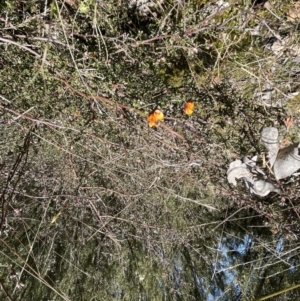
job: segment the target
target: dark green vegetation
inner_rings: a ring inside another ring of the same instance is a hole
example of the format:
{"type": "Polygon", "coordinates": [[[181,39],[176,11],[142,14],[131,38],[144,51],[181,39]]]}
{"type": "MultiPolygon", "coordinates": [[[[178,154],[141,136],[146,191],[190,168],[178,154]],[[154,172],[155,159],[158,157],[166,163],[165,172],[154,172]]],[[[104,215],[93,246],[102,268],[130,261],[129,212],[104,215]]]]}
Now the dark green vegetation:
{"type": "MultiPolygon", "coordinates": [[[[116,0],[21,1],[7,0],[0,3],[0,185],[0,300],[252,300],[300,283],[299,263],[299,178],[293,177],[277,184],[284,190],[282,196],[271,194],[263,199],[250,195],[241,181],[236,190],[229,186],[226,177],[227,165],[236,158],[265,152],[259,134],[260,127],[274,125],[280,130],[281,136],[295,142],[299,141],[299,82],[300,56],[298,16],[293,1],[224,1],[168,0],[144,1],[144,6],[134,4],[138,1],[116,0]],[[148,128],[146,115],[157,107],[165,113],[165,126],[154,129],[148,128]],[[183,115],[182,108],[188,98],[196,102],[196,112],[190,117],[183,115]],[[294,124],[288,133],[281,120],[288,115],[293,115],[294,124]]],[[[279,295],[271,300],[299,300],[299,289],[279,295]]]]}

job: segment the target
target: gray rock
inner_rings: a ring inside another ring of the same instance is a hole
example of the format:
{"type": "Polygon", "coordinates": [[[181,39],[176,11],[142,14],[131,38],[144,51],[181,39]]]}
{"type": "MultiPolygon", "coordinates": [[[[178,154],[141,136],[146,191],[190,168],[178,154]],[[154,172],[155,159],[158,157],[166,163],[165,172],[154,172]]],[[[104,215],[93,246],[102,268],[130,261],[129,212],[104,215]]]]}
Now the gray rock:
{"type": "Polygon", "coordinates": [[[275,186],[271,183],[267,181],[261,180],[256,180],[250,187],[250,192],[260,196],[265,196],[269,194],[271,192],[275,192],[279,194],[281,193],[281,190],[275,186]]]}
{"type": "Polygon", "coordinates": [[[261,133],[261,137],[262,141],[265,145],[268,151],[269,163],[271,169],[274,164],[278,153],[279,148],[278,143],[278,131],[276,128],[272,127],[266,127],[262,129],[261,133]]]}
{"type": "Polygon", "coordinates": [[[299,169],[300,169],[300,154],[299,156],[300,148],[300,143],[298,144],[294,144],[280,150],[278,153],[276,160],[274,164],[274,174],[276,179],[283,179],[290,176],[294,173],[299,169]]]}
{"type": "Polygon", "coordinates": [[[235,186],[237,185],[236,179],[243,179],[246,185],[250,192],[259,196],[265,196],[272,192],[281,193],[281,190],[271,183],[267,181],[258,178],[257,176],[261,176],[265,175],[263,171],[256,166],[257,156],[255,156],[251,159],[244,157],[243,160],[243,164],[241,160],[236,160],[230,163],[227,173],[227,178],[229,183],[235,186]]]}

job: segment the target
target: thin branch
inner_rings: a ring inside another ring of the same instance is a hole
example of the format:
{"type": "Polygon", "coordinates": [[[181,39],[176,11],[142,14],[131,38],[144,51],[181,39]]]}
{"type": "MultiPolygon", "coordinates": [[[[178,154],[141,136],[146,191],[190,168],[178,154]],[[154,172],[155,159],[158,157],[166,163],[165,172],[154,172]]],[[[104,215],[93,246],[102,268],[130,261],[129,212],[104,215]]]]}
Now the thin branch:
{"type": "Polygon", "coordinates": [[[4,285],[2,279],[0,279],[0,285],[4,292],[5,292],[6,296],[10,301],[14,301],[14,300],[10,295],[4,285]]]}
{"type": "Polygon", "coordinates": [[[41,58],[41,55],[36,52],[28,47],[18,43],[9,39],[7,39],[0,37],[0,41],[14,45],[20,48],[29,52],[39,58],[41,58]]]}

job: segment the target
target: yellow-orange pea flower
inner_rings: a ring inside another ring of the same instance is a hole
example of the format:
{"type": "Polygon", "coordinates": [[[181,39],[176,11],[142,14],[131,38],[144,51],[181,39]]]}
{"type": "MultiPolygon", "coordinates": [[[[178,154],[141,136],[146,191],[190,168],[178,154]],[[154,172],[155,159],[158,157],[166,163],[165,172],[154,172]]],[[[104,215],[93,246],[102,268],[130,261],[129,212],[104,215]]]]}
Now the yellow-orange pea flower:
{"type": "Polygon", "coordinates": [[[162,121],[164,119],[164,115],[163,112],[157,109],[153,112],[154,115],[156,120],[158,121],[162,121]]]}
{"type": "Polygon", "coordinates": [[[163,112],[157,109],[155,110],[151,113],[148,116],[148,123],[150,127],[157,127],[160,121],[162,121],[164,119],[164,115],[163,112]]]}
{"type": "Polygon", "coordinates": [[[191,100],[189,100],[185,103],[184,108],[185,109],[183,109],[185,113],[185,114],[189,115],[193,114],[195,105],[193,101],[191,100]]]}

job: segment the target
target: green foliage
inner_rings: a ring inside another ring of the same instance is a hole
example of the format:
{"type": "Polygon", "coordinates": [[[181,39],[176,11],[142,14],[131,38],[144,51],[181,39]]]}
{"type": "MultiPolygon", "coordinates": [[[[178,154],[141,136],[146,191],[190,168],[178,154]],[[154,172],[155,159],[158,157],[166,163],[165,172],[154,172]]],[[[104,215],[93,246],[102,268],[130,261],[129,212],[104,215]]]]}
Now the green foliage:
{"type": "MultiPolygon", "coordinates": [[[[297,142],[298,134],[296,125],[287,133],[280,121],[286,114],[293,115],[295,124],[298,124],[299,55],[296,48],[298,37],[297,23],[286,20],[291,5],[289,1],[269,1],[264,7],[249,1],[228,1],[228,6],[219,7],[223,1],[151,1],[144,7],[134,1],[10,1],[1,4],[0,55],[0,169],[0,250],[2,261],[0,275],[2,299],[28,300],[34,295],[37,300],[188,300],[251,300],[289,285],[298,274],[299,254],[295,238],[299,237],[298,179],[293,177],[281,182],[282,196],[271,195],[261,199],[249,194],[241,182],[235,190],[227,184],[226,173],[228,164],[236,158],[265,152],[259,133],[262,126],[273,125],[279,128],[282,136],[297,142]],[[165,114],[164,126],[154,129],[148,128],[146,116],[158,106],[165,114]],[[188,117],[183,114],[183,104],[190,99],[195,101],[195,113],[188,117]],[[275,49],[270,40],[275,37],[282,39],[289,37],[288,48],[275,49]]],[[[265,168],[269,180],[276,182],[272,174],[265,168]]]]}

